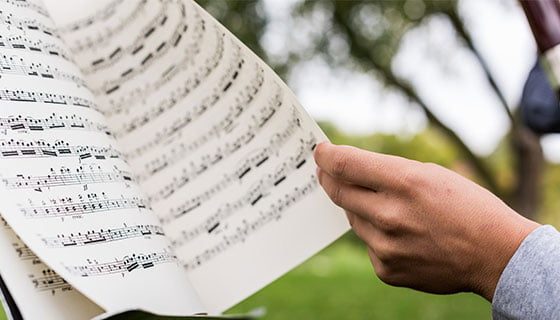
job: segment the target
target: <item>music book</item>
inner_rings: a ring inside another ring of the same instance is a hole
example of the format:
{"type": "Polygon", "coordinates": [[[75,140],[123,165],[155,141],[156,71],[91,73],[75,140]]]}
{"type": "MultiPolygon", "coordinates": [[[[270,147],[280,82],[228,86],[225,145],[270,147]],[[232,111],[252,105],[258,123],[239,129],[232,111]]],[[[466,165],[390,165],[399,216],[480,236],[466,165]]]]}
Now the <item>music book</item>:
{"type": "Polygon", "coordinates": [[[92,319],[133,310],[168,316],[217,315],[259,290],[339,237],[349,228],[343,213],[330,202],[317,183],[313,149],[327,138],[300,105],[291,91],[269,67],[192,0],[1,0],[0,9],[0,272],[4,303],[12,318],[39,319],[92,319]]]}

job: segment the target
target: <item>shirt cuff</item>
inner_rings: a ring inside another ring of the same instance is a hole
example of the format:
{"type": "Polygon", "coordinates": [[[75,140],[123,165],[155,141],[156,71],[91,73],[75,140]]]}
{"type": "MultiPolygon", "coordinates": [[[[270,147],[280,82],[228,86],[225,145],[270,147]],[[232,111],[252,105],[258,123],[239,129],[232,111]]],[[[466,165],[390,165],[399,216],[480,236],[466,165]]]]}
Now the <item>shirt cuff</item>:
{"type": "Polygon", "coordinates": [[[536,229],[526,237],[506,266],[498,282],[492,302],[492,312],[494,320],[531,319],[560,319],[560,234],[553,226],[545,225],[536,229]]]}

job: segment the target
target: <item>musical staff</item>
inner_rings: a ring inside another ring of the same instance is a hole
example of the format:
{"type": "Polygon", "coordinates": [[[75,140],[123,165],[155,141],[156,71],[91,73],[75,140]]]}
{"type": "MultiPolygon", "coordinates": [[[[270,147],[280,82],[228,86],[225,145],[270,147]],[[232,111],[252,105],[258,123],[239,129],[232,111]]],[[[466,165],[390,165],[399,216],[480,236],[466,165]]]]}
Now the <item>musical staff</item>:
{"type": "MultiPolygon", "coordinates": [[[[83,68],[83,73],[87,75],[112,66],[125,56],[131,57],[142,54],[142,58],[140,63],[136,68],[132,68],[126,71],[110,88],[106,88],[106,94],[109,94],[118,89],[118,83],[130,78],[146,70],[157,58],[162,56],[167,53],[170,49],[177,47],[187,32],[188,26],[186,22],[186,12],[184,4],[173,1],[171,6],[165,1],[162,6],[162,11],[158,16],[155,26],[160,27],[168,20],[168,15],[181,14],[170,38],[161,42],[153,51],[143,54],[145,47],[144,43],[148,37],[154,33],[157,27],[152,27],[141,34],[129,45],[125,47],[118,47],[107,56],[97,58],[90,63],[89,67],[83,68]]],[[[196,47],[201,43],[197,41],[192,44],[196,47]]],[[[191,51],[197,52],[196,48],[191,51]]],[[[202,26],[201,30],[205,29],[202,26]]]]}
{"type": "Polygon", "coordinates": [[[58,33],[55,28],[46,25],[39,21],[35,19],[22,19],[16,16],[12,13],[4,12],[0,12],[0,23],[11,25],[23,31],[39,32],[49,36],[59,38],[58,33]]]}
{"type": "Polygon", "coordinates": [[[112,0],[109,4],[105,6],[100,10],[85,18],[76,21],[63,27],[59,27],[59,31],[62,33],[74,32],[79,30],[90,26],[96,23],[104,21],[108,19],[115,14],[117,7],[124,3],[124,0],[112,0]]]}
{"type": "Polygon", "coordinates": [[[8,4],[21,8],[26,8],[42,15],[45,17],[49,18],[49,15],[47,10],[42,6],[38,4],[28,0],[4,0],[5,3],[8,4]]]}
{"type": "MultiPolygon", "coordinates": [[[[186,34],[188,27],[184,22],[180,22],[175,32],[168,41],[163,41],[155,48],[150,52],[144,55],[144,57],[136,67],[132,67],[121,73],[118,78],[106,81],[102,84],[101,88],[93,90],[95,94],[102,94],[111,95],[118,91],[122,84],[128,80],[142,73],[150,67],[158,57],[163,56],[169,52],[172,48],[177,48],[181,40],[186,34]]],[[[197,19],[193,20],[194,28],[194,35],[190,37],[189,43],[181,41],[186,44],[186,48],[179,48],[182,52],[183,58],[178,63],[166,68],[164,74],[168,72],[172,72],[178,67],[183,67],[192,63],[200,51],[200,41],[203,36],[205,28],[203,20],[197,15],[197,19]]],[[[138,48],[145,48],[144,44],[134,44],[130,47],[134,49],[131,54],[138,54],[138,48]]],[[[163,21],[167,21],[167,15],[162,15],[161,19],[162,23],[156,24],[158,26],[163,26],[163,21]]],[[[147,29],[146,34],[150,35],[154,33],[155,27],[147,29]]],[[[117,59],[121,57],[119,53],[112,58],[117,59]]],[[[143,37],[140,41],[144,42],[146,37],[143,37]]],[[[185,10],[181,10],[184,15],[185,10]]],[[[122,51],[127,53],[127,50],[122,51]]]]}
{"type": "Polygon", "coordinates": [[[42,275],[36,278],[32,279],[32,282],[37,291],[42,292],[51,292],[54,296],[57,291],[65,291],[72,290],[71,286],[65,279],[60,276],[54,271],[51,269],[45,269],[42,271],[42,275]]]}
{"type": "Polygon", "coordinates": [[[97,109],[97,105],[92,101],[78,96],[59,94],[37,91],[16,90],[0,89],[0,100],[25,103],[35,103],[39,102],[48,104],[59,105],[65,105],[97,109]]]}
{"type": "Polygon", "coordinates": [[[297,203],[307,195],[315,190],[318,183],[315,175],[312,175],[307,183],[301,186],[295,187],[291,192],[284,195],[284,197],[279,198],[265,211],[261,211],[257,217],[251,220],[244,219],[241,226],[237,227],[234,232],[223,236],[221,241],[198,254],[194,255],[194,257],[183,262],[183,266],[187,271],[191,271],[199,267],[234,246],[244,242],[251,235],[259,231],[272,222],[279,220],[286,210],[297,203]]]}
{"type": "Polygon", "coordinates": [[[35,53],[42,53],[46,55],[61,57],[69,61],[72,61],[69,54],[60,45],[53,43],[46,43],[41,39],[34,41],[25,37],[25,35],[21,35],[21,30],[17,28],[10,28],[9,25],[6,29],[9,31],[16,30],[20,35],[5,36],[7,34],[0,34],[0,49],[10,49],[21,50],[30,52],[35,53]]]}
{"type": "MultiPolygon", "coordinates": [[[[273,145],[264,148],[254,156],[249,158],[236,169],[235,169],[233,174],[227,175],[222,179],[217,182],[211,190],[220,190],[228,186],[234,181],[240,179],[249,172],[252,166],[258,167],[271,157],[288,139],[283,140],[279,140],[273,145]]],[[[156,203],[159,201],[167,199],[183,186],[190,180],[195,178],[197,176],[191,175],[187,175],[183,171],[183,175],[178,177],[174,177],[171,181],[158,190],[150,194],[148,198],[151,203],[156,203]]],[[[192,151],[199,147],[211,137],[217,133],[212,132],[217,128],[215,126],[207,135],[203,135],[198,139],[201,141],[195,141],[193,144],[192,151]]],[[[223,120],[218,128],[222,128],[227,131],[230,126],[230,122],[223,122],[223,120]]],[[[282,102],[273,98],[275,102],[271,106],[280,106],[282,102]]]]}
{"type": "MultiPolygon", "coordinates": [[[[236,212],[247,206],[255,206],[258,202],[271,193],[271,190],[281,184],[292,172],[301,168],[306,162],[312,153],[316,145],[315,137],[311,136],[307,141],[301,141],[300,149],[298,148],[295,156],[290,156],[271,173],[267,173],[263,176],[250,187],[248,191],[239,198],[220,207],[215,213],[208,216],[202,223],[188,230],[181,231],[181,238],[172,240],[174,245],[180,246],[203,234],[209,234],[217,230],[219,226],[236,212]]],[[[168,222],[178,218],[190,212],[199,206],[203,201],[207,201],[216,193],[209,190],[200,195],[192,198],[184,202],[176,209],[170,210],[171,214],[168,220],[162,219],[162,222],[168,222]]],[[[241,177],[245,175],[250,168],[246,168],[241,174],[241,177]]],[[[218,187],[224,188],[222,185],[218,187]]]]}
{"type": "Polygon", "coordinates": [[[109,171],[104,170],[100,165],[83,165],[72,169],[66,167],[62,167],[58,169],[50,168],[49,174],[36,176],[28,175],[21,173],[9,178],[3,178],[2,181],[5,185],[7,189],[34,189],[41,192],[43,188],[49,188],[63,186],[82,185],[86,184],[129,183],[133,181],[132,174],[122,170],[115,166],[109,171]]]}
{"type": "Polygon", "coordinates": [[[108,198],[103,191],[101,194],[94,193],[80,194],[74,197],[68,196],[60,198],[52,198],[38,206],[23,207],[19,210],[26,218],[44,218],[65,217],[80,216],[104,212],[110,212],[118,210],[133,209],[149,212],[151,209],[144,199],[137,197],[128,197],[122,196],[119,198],[108,198]]]}
{"type": "MultiPolygon", "coordinates": [[[[194,161],[190,162],[190,170],[187,175],[187,168],[183,168],[183,175],[185,183],[193,179],[209,169],[250,143],[274,114],[274,108],[269,114],[264,114],[259,118],[255,118],[252,124],[248,125],[246,130],[238,134],[232,139],[217,147],[214,151],[201,156],[198,162],[194,161]]],[[[168,155],[164,154],[152,160],[145,165],[146,171],[137,175],[137,180],[142,182],[157,173],[183,160],[187,150],[180,146],[178,149],[172,149],[168,155]]],[[[285,128],[281,131],[274,134],[270,141],[270,146],[274,146],[282,144],[293,135],[296,130],[300,127],[300,120],[295,109],[285,128]]]]}
{"type": "MultiPolygon", "coordinates": [[[[133,108],[137,102],[142,101],[152,94],[156,92],[165,85],[176,79],[180,76],[186,80],[181,79],[184,84],[183,88],[183,92],[191,92],[201,84],[218,66],[224,55],[224,33],[215,27],[215,35],[217,42],[214,54],[210,57],[206,58],[204,63],[195,65],[195,71],[190,69],[194,58],[194,55],[185,55],[181,61],[164,69],[160,76],[155,78],[155,82],[150,82],[131,90],[117,98],[111,97],[107,100],[110,107],[103,111],[106,116],[124,113],[129,113],[131,108],[133,108]]],[[[231,41],[231,45],[237,53],[236,56],[239,56],[239,46],[231,41]]]]}
{"type": "MultiPolygon", "coordinates": [[[[239,181],[250,171],[252,167],[259,167],[283,146],[291,136],[293,127],[289,126],[286,134],[272,137],[268,145],[260,150],[253,156],[248,158],[234,169],[232,174],[225,176],[213,185],[206,193],[212,194],[228,186],[235,181],[239,181]]],[[[202,171],[195,171],[183,171],[183,174],[177,177],[173,177],[171,181],[155,192],[150,194],[148,198],[151,203],[156,203],[161,200],[168,198],[190,181],[195,179],[202,171]]],[[[171,211],[169,217],[165,220],[173,220],[175,216],[179,216],[185,213],[190,208],[194,208],[199,201],[193,201],[194,203],[187,201],[182,205],[177,207],[175,211],[171,211]]],[[[290,123],[297,123],[297,119],[290,123]]]]}
{"type": "Polygon", "coordinates": [[[4,132],[4,135],[9,130],[13,131],[24,132],[55,130],[72,130],[95,131],[104,133],[110,137],[111,133],[107,125],[104,123],[95,122],[87,118],[75,114],[67,115],[54,113],[41,118],[37,118],[29,116],[17,115],[6,117],[0,117],[0,133],[4,132]]]}
{"type": "MultiPolygon", "coordinates": [[[[76,39],[71,45],[70,51],[75,54],[79,53],[86,50],[105,45],[112,37],[120,33],[130,24],[139,17],[143,16],[146,12],[146,8],[147,0],[140,0],[124,19],[120,19],[114,26],[109,24],[106,28],[99,30],[97,35],[93,37],[88,37],[76,39]]],[[[74,25],[67,28],[63,31],[67,32],[71,30],[73,31],[77,30],[71,28],[79,28],[79,25],[74,24],[74,25]]],[[[93,23],[92,17],[88,18],[88,22],[93,23]]]]}
{"type": "Polygon", "coordinates": [[[30,261],[34,264],[36,264],[40,263],[40,261],[38,257],[33,253],[29,247],[19,240],[18,242],[14,242],[13,245],[15,251],[20,259],[26,261],[30,261]]]}
{"type": "Polygon", "coordinates": [[[140,225],[128,226],[124,225],[123,227],[108,229],[93,230],[89,231],[66,234],[62,234],[52,237],[46,237],[42,239],[45,245],[51,248],[75,247],[91,245],[142,237],[161,236],[165,236],[163,229],[159,226],[155,225],[140,225]]]}
{"type": "MultiPolygon", "coordinates": [[[[236,98],[235,104],[231,105],[223,117],[218,121],[207,131],[200,134],[192,141],[188,143],[182,143],[179,147],[187,152],[191,153],[203,146],[210,141],[219,137],[224,134],[229,133],[238,125],[236,122],[252,105],[253,100],[258,91],[258,87],[254,86],[247,89],[252,91],[241,92],[236,98]]],[[[201,116],[201,113],[193,115],[189,112],[176,120],[172,124],[155,133],[153,138],[125,154],[126,159],[133,159],[158,146],[171,144],[174,140],[180,138],[182,134],[181,130],[201,116]]],[[[268,104],[257,112],[264,113],[269,113],[273,110],[278,110],[282,106],[282,102],[280,94],[280,89],[276,87],[276,94],[272,96],[268,104]]],[[[212,107],[219,101],[214,99],[212,103],[208,108],[212,107]]]]}
{"type": "Polygon", "coordinates": [[[44,140],[39,140],[28,142],[21,140],[9,139],[11,140],[0,140],[0,155],[4,158],[32,158],[55,157],[77,157],[81,160],[85,160],[89,158],[98,160],[115,159],[120,159],[120,153],[111,146],[105,147],[101,147],[86,145],[72,145],[62,140],[58,140],[52,143],[44,140]]]}
{"type": "MultiPolygon", "coordinates": [[[[170,96],[165,98],[147,111],[143,112],[124,123],[120,128],[116,129],[114,133],[116,137],[121,137],[134,131],[160,116],[165,112],[174,108],[191,92],[193,85],[198,87],[197,80],[194,82],[186,82],[172,92],[170,96]]],[[[235,56],[235,62],[227,69],[215,88],[212,91],[212,93],[203,98],[199,104],[195,105],[193,109],[187,110],[183,118],[186,122],[182,124],[183,128],[187,124],[191,122],[193,118],[198,118],[207,111],[217,104],[221,99],[231,88],[233,83],[240,73],[246,61],[240,56],[235,56]]],[[[244,87],[240,94],[256,95],[262,86],[264,79],[261,67],[257,66],[254,79],[244,87]]]]}
{"type": "Polygon", "coordinates": [[[135,253],[113,261],[107,262],[98,262],[94,260],[88,260],[86,265],[71,266],[67,266],[66,269],[75,276],[84,277],[88,277],[103,276],[113,274],[122,274],[124,275],[140,269],[149,269],[161,264],[172,263],[176,263],[177,259],[176,255],[167,251],[145,254],[139,254],[135,253]]]}
{"type": "Polygon", "coordinates": [[[0,58],[0,74],[6,74],[22,76],[33,76],[45,79],[52,79],[70,82],[78,86],[87,87],[86,83],[80,76],[68,73],[57,68],[40,62],[27,62],[22,58],[18,56],[12,56],[2,55],[0,58]]]}

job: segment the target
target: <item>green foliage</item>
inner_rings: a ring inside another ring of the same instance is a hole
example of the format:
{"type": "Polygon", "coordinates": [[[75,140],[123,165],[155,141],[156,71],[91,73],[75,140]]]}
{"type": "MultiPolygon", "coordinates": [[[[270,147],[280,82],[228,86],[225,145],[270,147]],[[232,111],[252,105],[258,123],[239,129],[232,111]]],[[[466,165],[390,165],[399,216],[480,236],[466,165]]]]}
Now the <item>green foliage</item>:
{"type": "Polygon", "coordinates": [[[448,141],[446,137],[437,130],[430,128],[419,134],[411,136],[402,136],[381,134],[361,135],[352,135],[339,131],[336,127],[329,123],[321,122],[320,126],[332,142],[336,144],[350,145],[367,150],[406,157],[412,159],[425,162],[432,162],[451,168],[460,163],[460,154],[456,149],[453,144],[448,141]]]}
{"type": "Polygon", "coordinates": [[[544,191],[541,209],[539,214],[540,222],[554,225],[555,227],[560,229],[560,165],[555,165],[549,164],[544,175],[543,176],[542,187],[544,191]]]}
{"type": "Polygon", "coordinates": [[[223,24],[247,46],[260,57],[266,60],[266,54],[260,43],[260,39],[265,30],[267,21],[267,17],[260,1],[251,0],[237,1],[222,1],[196,0],[196,2],[211,14],[215,18],[223,24]]]}

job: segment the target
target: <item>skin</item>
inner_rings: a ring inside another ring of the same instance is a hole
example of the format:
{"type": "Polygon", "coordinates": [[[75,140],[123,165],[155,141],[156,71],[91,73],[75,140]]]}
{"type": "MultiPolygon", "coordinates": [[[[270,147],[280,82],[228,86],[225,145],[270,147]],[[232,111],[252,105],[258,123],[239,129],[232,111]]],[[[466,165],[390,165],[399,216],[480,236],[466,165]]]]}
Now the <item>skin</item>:
{"type": "Polygon", "coordinates": [[[320,183],[327,194],[335,204],[343,208],[354,231],[367,246],[371,262],[378,277],[389,285],[407,287],[427,292],[443,294],[462,292],[474,292],[491,301],[501,273],[521,243],[539,224],[521,216],[487,190],[467,179],[436,164],[420,162],[399,157],[370,152],[347,146],[338,146],[328,143],[321,143],[314,153],[320,183]]]}

